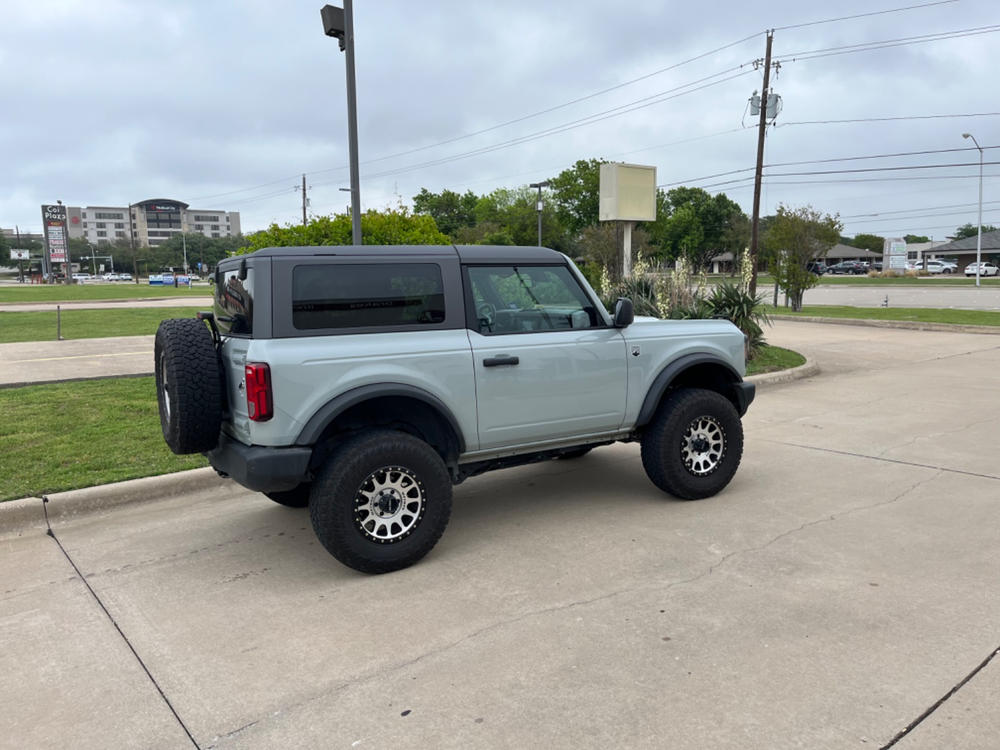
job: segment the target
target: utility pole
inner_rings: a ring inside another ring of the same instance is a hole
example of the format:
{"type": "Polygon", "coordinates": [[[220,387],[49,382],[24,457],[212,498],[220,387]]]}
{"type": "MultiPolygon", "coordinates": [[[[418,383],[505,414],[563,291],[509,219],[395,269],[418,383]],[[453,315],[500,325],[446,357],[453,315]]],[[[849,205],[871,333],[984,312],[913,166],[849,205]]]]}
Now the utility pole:
{"type": "Polygon", "coordinates": [[[132,213],[134,203],[128,205],[128,218],[129,224],[130,246],[133,263],[134,284],[139,285],[139,274],[137,266],[134,223],[132,213]]]}
{"type": "Polygon", "coordinates": [[[301,193],[302,191],[302,220],[303,226],[307,226],[307,195],[306,176],[303,172],[302,177],[301,193]]]}
{"type": "MultiPolygon", "coordinates": [[[[19,253],[18,263],[19,279],[19,283],[23,283],[24,279],[22,261],[19,253]]],[[[21,244],[19,232],[19,225],[15,225],[15,230],[17,242],[17,247],[19,251],[21,248],[21,244]]],[[[29,274],[31,269],[30,252],[29,254],[29,274]]]]}
{"type": "Polygon", "coordinates": [[[763,161],[767,114],[767,105],[769,94],[769,84],[771,64],[771,55],[773,36],[773,30],[769,30],[767,33],[762,90],[760,104],[758,142],[754,189],[750,253],[750,261],[752,269],[749,292],[751,296],[756,296],[758,258],[759,224],[760,201],[763,161]]]}

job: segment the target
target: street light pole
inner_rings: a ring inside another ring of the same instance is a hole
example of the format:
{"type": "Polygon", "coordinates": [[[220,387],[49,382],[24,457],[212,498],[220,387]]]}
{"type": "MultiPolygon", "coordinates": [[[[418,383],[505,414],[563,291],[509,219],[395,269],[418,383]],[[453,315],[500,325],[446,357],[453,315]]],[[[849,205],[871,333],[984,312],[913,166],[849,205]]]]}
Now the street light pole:
{"type": "Polygon", "coordinates": [[[549,180],[536,183],[530,183],[529,188],[537,188],[538,192],[537,205],[536,203],[537,213],[537,226],[538,246],[542,247],[542,217],[543,207],[541,191],[543,187],[548,187],[550,184],[549,180]]]}
{"type": "Polygon", "coordinates": [[[983,181],[983,157],[984,153],[983,149],[975,138],[971,133],[963,133],[963,138],[971,138],[979,151],[980,157],[979,182],[978,221],[977,222],[977,244],[976,267],[976,286],[980,288],[981,262],[981,246],[982,224],[983,181]]]}
{"type": "Polygon", "coordinates": [[[340,49],[346,53],[346,72],[349,142],[350,171],[352,208],[352,241],[354,245],[362,245],[360,205],[360,183],[358,157],[358,141],[354,49],[354,34],[352,0],[345,0],[343,9],[328,5],[321,7],[321,17],[326,35],[338,38],[340,49]]]}

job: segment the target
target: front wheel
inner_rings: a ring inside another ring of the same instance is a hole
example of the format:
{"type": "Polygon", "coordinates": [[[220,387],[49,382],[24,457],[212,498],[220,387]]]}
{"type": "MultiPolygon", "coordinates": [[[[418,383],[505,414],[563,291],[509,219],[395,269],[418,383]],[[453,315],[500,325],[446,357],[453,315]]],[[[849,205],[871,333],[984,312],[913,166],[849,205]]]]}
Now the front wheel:
{"type": "Polygon", "coordinates": [[[662,490],[682,499],[700,499],[717,494],[730,482],[740,463],[743,446],[742,423],[733,404],[721,394],[704,389],[684,388],[672,392],[664,399],[652,421],[644,431],[641,442],[641,454],[643,466],[650,480],[662,490]]]}
{"type": "Polygon", "coordinates": [[[384,573],[404,568],[420,560],[435,546],[449,521],[452,499],[452,482],[443,461],[436,451],[423,441],[401,431],[373,430],[349,439],[335,450],[314,482],[310,493],[309,508],[313,528],[320,542],[340,562],[361,572],[384,573]]]}

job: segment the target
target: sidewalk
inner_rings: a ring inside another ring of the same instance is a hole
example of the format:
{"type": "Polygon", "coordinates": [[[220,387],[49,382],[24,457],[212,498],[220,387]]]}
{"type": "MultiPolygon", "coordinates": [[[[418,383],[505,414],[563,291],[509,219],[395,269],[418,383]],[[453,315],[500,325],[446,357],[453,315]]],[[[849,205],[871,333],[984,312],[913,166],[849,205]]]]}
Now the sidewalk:
{"type": "Polygon", "coordinates": [[[123,376],[148,375],[153,373],[153,336],[147,336],[117,337],[37,342],[23,342],[0,344],[0,387],[11,387],[23,385],[123,376]]]}

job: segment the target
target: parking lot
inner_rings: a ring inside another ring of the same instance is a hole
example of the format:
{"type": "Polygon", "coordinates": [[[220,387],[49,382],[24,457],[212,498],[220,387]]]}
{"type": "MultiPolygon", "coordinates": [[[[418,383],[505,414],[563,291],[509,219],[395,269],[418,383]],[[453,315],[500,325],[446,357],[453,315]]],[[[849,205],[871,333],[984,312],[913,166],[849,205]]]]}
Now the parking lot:
{"type": "Polygon", "coordinates": [[[416,567],[379,578],[340,567],[314,539],[307,511],[287,509],[230,484],[58,520],[50,538],[41,522],[0,536],[0,747],[634,748],[882,748],[956,687],[957,691],[893,746],[904,749],[993,748],[1000,733],[1000,658],[987,662],[1000,644],[1000,459],[999,336],[781,322],[767,332],[769,341],[804,352],[823,370],[818,377],[761,389],[745,420],[746,446],[742,467],[727,490],[714,499],[684,503],[660,494],[643,475],[636,444],[604,447],[581,459],[494,472],[457,486],[451,525],[434,551],[416,567]]]}

